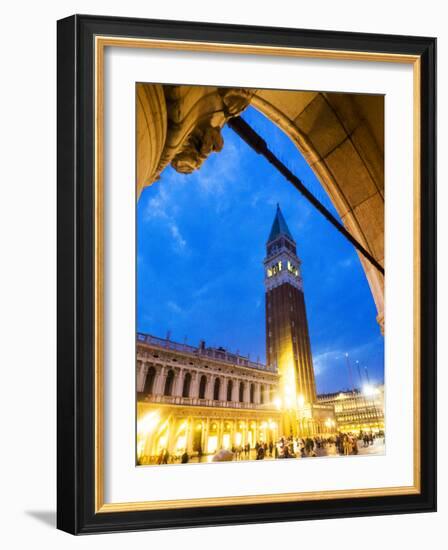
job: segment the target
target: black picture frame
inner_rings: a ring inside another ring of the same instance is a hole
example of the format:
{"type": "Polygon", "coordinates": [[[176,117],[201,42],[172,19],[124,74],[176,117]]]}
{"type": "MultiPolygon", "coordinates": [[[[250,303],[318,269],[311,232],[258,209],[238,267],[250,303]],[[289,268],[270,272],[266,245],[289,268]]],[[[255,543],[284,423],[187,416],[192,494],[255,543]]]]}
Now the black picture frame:
{"type": "Polygon", "coordinates": [[[436,511],[436,124],[436,42],[435,38],[260,27],[78,15],[57,21],[57,83],[58,103],[57,110],[58,248],[58,268],[57,314],[58,318],[57,429],[58,444],[57,469],[57,527],[73,534],[299,520],[426,512],[436,511]],[[419,494],[317,501],[285,502],[156,510],[95,513],[94,423],[95,407],[94,376],[94,272],[95,266],[94,227],[95,216],[94,201],[94,63],[93,42],[96,35],[257,45],[418,55],[421,60],[421,213],[421,320],[421,419],[421,490],[419,494]]]}

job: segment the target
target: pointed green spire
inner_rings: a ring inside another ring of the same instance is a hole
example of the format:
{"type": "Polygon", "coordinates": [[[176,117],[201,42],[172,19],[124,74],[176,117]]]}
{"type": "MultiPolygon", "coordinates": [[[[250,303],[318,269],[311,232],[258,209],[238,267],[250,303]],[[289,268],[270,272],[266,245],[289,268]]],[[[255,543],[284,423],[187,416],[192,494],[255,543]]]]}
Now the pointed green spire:
{"type": "Polygon", "coordinates": [[[295,242],[292,236],[285,220],[281,211],[279,204],[277,202],[277,209],[273,224],[270,233],[268,240],[268,243],[273,241],[282,234],[287,236],[291,241],[295,242]]]}

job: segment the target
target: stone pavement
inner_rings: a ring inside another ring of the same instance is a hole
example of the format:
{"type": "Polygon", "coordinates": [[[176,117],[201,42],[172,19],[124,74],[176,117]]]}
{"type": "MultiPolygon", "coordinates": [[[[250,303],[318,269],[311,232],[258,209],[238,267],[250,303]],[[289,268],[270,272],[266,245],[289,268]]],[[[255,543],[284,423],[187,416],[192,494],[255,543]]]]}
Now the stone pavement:
{"type": "MultiPolygon", "coordinates": [[[[385,454],[385,445],[382,438],[374,439],[374,444],[364,447],[363,441],[358,441],[358,455],[348,455],[351,456],[381,455],[385,454]]],[[[320,458],[331,457],[331,458],[344,457],[338,454],[335,445],[332,444],[320,449],[315,448],[316,456],[320,458]]],[[[203,456],[201,461],[199,461],[197,457],[193,457],[190,461],[192,463],[196,463],[200,462],[204,463],[212,462],[212,455],[203,456]]],[[[248,460],[255,460],[256,456],[256,450],[251,450],[249,457],[243,453],[241,460],[247,461],[248,460]]],[[[274,458],[267,455],[264,460],[274,460],[274,458]]],[[[303,457],[306,458],[314,458],[312,457],[303,457]]]]}

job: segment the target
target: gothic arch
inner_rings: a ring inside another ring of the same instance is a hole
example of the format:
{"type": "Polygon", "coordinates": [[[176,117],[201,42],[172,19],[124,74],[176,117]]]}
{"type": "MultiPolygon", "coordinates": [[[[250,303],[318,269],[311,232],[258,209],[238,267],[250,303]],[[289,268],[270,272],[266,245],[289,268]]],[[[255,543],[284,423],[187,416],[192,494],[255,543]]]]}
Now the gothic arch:
{"type": "MultiPolygon", "coordinates": [[[[302,154],[326,191],[348,231],[365,247],[384,268],[384,104],[382,96],[329,93],[303,92],[288,92],[277,90],[260,90],[254,94],[251,104],[284,131],[302,154]]],[[[383,331],[384,325],[384,277],[364,257],[359,256],[368,280],[378,312],[378,321],[383,331]]]]}
{"type": "MultiPolygon", "coordinates": [[[[210,153],[220,151],[223,145],[220,130],[231,116],[239,115],[250,103],[286,133],[305,158],[329,196],[347,229],[384,268],[384,103],[383,96],[273,90],[252,90],[195,86],[171,86],[140,84],[137,88],[137,182],[138,192],[155,181],[166,166],[170,164],[179,172],[186,173],[199,169],[210,153]]],[[[372,266],[360,257],[378,312],[378,321],[383,329],[384,311],[384,277],[372,266]]]]}

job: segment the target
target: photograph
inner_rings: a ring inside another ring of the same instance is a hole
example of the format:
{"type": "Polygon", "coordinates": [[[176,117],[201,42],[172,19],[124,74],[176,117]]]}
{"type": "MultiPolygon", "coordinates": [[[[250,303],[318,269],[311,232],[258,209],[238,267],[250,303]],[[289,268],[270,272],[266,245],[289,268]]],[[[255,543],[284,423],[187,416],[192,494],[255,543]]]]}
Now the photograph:
{"type": "Polygon", "coordinates": [[[130,531],[335,518],[434,511],[436,503],[436,362],[435,110],[435,39],[430,37],[252,25],[211,22],[75,15],[58,20],[58,304],[57,457],[58,528],[73,534],[130,531]]]}
{"type": "Polygon", "coordinates": [[[135,154],[136,238],[136,416],[135,465],[146,466],[267,460],[359,457],[387,455],[385,405],[386,382],[384,340],[387,335],[384,313],[384,95],[335,92],[240,88],[137,82],[135,86],[136,118],[135,154]]]}

